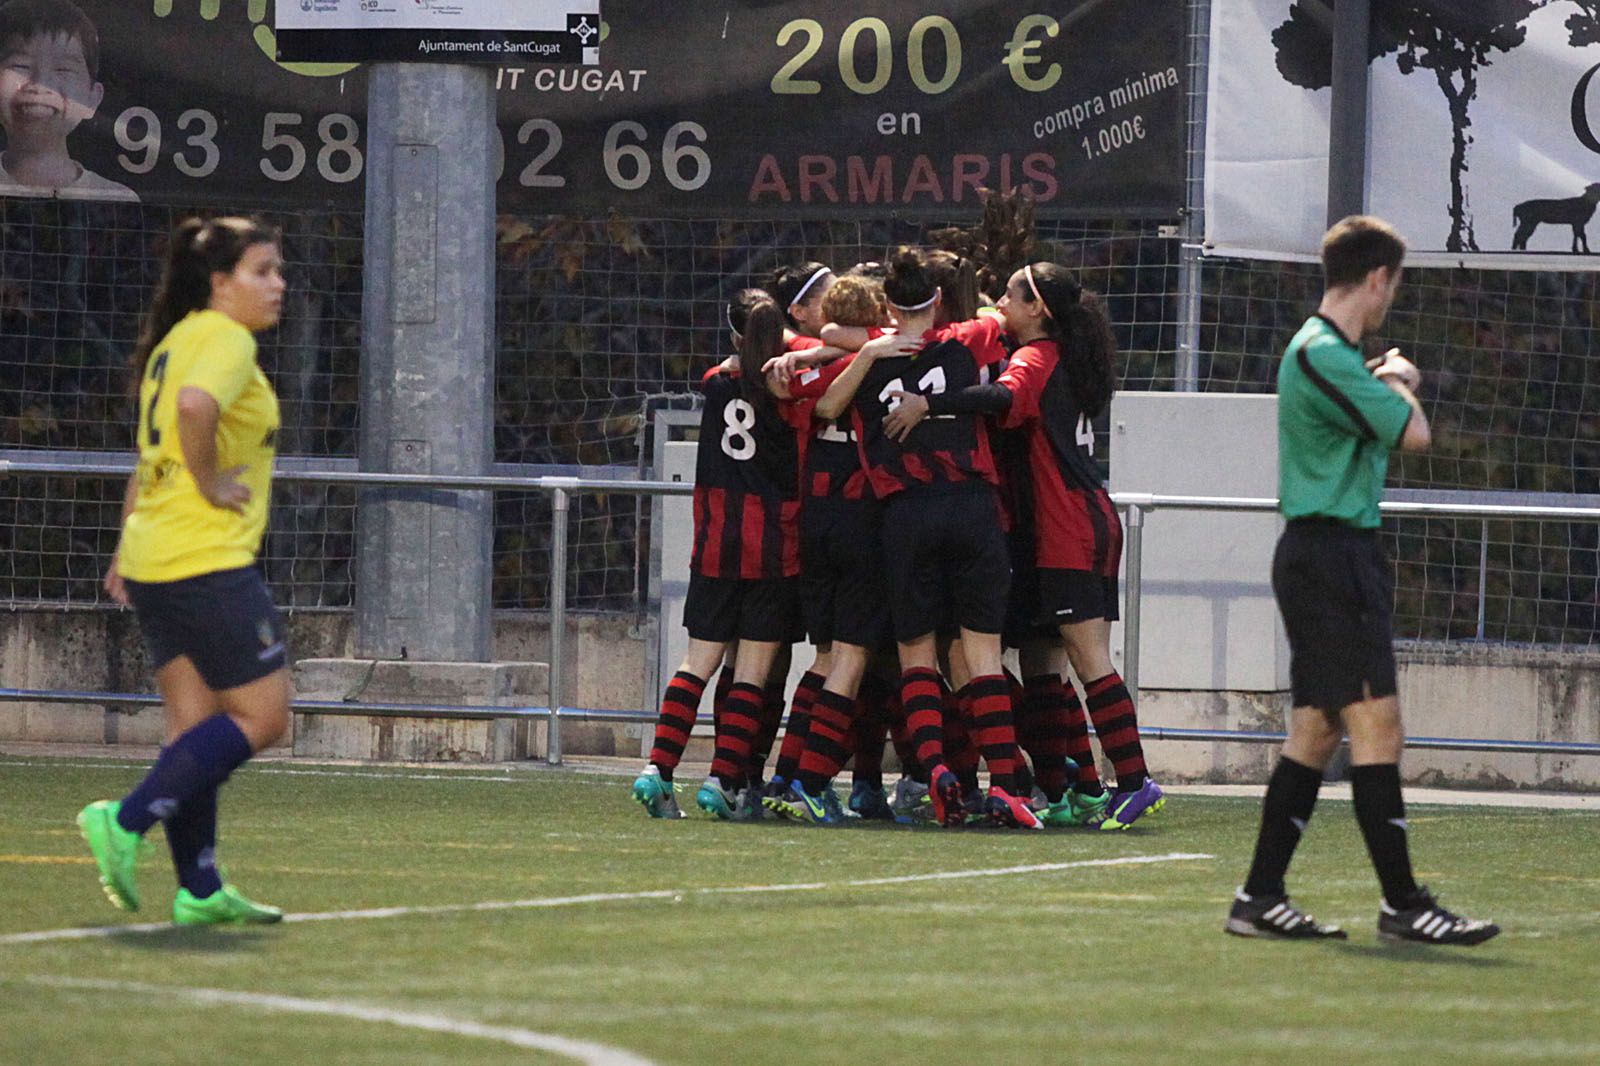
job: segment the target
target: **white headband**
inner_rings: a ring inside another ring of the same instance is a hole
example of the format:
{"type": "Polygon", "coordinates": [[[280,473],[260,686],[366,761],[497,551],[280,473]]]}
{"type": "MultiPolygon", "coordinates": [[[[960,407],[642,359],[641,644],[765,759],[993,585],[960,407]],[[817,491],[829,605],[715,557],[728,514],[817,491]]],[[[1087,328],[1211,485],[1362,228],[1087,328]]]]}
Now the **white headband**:
{"type": "Polygon", "coordinates": [[[801,303],[810,289],[818,280],[824,276],[832,273],[831,269],[824,267],[813,274],[802,287],[791,302],[791,306],[801,303]]]}
{"type": "Polygon", "coordinates": [[[928,308],[938,300],[942,293],[942,289],[936,287],[934,294],[924,301],[916,305],[899,305],[890,300],[890,306],[897,310],[906,311],[916,311],[928,308]]]}

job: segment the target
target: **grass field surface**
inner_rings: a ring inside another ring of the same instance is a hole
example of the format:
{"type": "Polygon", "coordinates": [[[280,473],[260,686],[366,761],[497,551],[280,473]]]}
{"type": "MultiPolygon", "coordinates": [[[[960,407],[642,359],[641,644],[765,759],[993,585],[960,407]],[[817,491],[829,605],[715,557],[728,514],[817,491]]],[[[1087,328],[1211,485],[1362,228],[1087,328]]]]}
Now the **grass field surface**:
{"type": "Polygon", "coordinates": [[[1322,802],[1289,884],[1301,906],[1352,931],[1348,943],[1267,943],[1223,936],[1221,922],[1253,845],[1259,800],[1181,795],[1128,833],[995,831],[650,821],[630,799],[627,778],[565,772],[450,771],[271,764],[243,768],[223,791],[223,864],[245,893],[289,909],[292,920],[268,929],[180,930],[167,926],[173,881],[160,831],[140,869],[144,910],[125,916],[105,903],[71,817],[89,799],[120,796],[142,774],[142,764],[0,756],[0,1064],[24,1066],[311,1063],[386,1066],[539,1063],[1041,1063],[1234,1064],[1600,1063],[1600,822],[1594,812],[1414,805],[1408,810],[1419,877],[1459,910],[1503,924],[1502,937],[1474,950],[1384,946],[1374,940],[1377,892],[1348,803],[1322,802]]]}

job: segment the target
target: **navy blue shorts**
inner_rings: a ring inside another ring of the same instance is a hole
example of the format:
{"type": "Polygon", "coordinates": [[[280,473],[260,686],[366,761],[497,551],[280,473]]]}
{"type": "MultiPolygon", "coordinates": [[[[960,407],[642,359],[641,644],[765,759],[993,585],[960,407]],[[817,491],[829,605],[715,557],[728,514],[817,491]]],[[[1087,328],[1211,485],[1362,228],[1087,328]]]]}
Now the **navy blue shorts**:
{"type": "Polygon", "coordinates": [[[235,688],[266,676],[288,665],[283,623],[258,569],[249,567],[210,573],[171,582],[148,583],[126,580],[126,587],[136,613],[153,671],[183,655],[190,659],[209,688],[219,691],[235,688]]]}
{"type": "Polygon", "coordinates": [[[728,643],[739,640],[792,644],[805,639],[805,633],[800,604],[798,578],[757,579],[713,578],[691,572],[683,613],[683,623],[691,638],[717,643],[728,643]]]}

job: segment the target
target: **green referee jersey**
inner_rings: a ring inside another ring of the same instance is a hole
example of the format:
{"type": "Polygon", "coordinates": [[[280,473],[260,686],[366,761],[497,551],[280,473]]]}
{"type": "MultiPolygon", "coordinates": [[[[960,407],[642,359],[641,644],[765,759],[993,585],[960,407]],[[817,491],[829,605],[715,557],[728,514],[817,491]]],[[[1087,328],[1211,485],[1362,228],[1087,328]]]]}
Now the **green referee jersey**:
{"type": "Polygon", "coordinates": [[[1280,508],[1286,518],[1329,517],[1356,528],[1377,528],[1380,523],[1379,507],[1390,451],[1399,446],[1412,411],[1405,399],[1377,379],[1364,366],[1362,355],[1330,320],[1316,314],[1307,321],[1288,346],[1278,371],[1279,488],[1280,508]]]}

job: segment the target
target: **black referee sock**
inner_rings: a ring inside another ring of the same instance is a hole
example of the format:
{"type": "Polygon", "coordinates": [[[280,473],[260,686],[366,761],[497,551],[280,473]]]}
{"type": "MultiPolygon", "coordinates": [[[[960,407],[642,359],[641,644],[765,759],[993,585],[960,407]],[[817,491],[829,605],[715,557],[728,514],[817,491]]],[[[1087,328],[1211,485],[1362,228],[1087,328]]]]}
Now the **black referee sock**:
{"type": "Polygon", "coordinates": [[[1409,856],[1406,820],[1397,763],[1351,766],[1349,772],[1356,816],[1386,901],[1395,909],[1405,909],[1417,889],[1409,856]]]}
{"type": "Polygon", "coordinates": [[[1313,811],[1322,780],[1320,772],[1281,755],[1269,782],[1263,805],[1262,818],[1253,862],[1243,890],[1252,897],[1285,894],[1284,878],[1290,862],[1313,811]]]}

